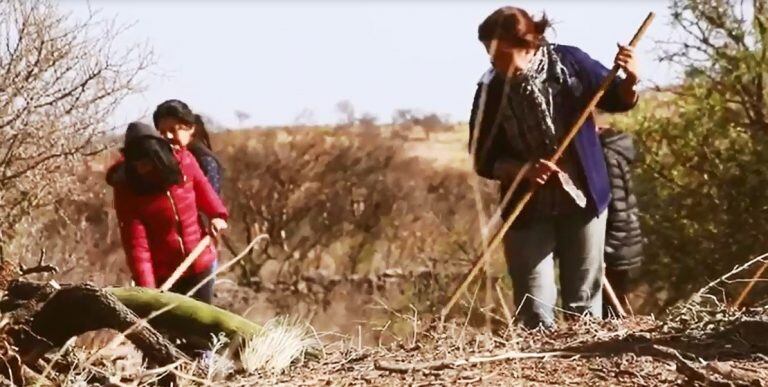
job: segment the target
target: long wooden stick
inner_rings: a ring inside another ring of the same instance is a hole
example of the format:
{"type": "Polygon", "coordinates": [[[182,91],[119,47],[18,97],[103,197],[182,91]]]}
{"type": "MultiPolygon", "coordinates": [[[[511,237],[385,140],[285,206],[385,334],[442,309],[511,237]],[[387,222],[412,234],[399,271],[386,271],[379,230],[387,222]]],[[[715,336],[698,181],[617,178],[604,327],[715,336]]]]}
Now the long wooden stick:
{"type": "Polygon", "coordinates": [[[618,298],[613,288],[607,278],[605,274],[603,274],[603,286],[614,308],[617,313],[619,318],[626,318],[626,313],[621,302],[618,298]]]}
{"type": "Polygon", "coordinates": [[[163,284],[160,288],[160,290],[165,291],[169,290],[181,276],[192,264],[208,246],[211,242],[212,239],[210,235],[206,235],[195,247],[192,251],[163,284]]]}
{"type": "Polygon", "coordinates": [[[768,260],[761,265],[761,266],[756,272],[752,278],[748,283],[741,293],[738,298],[733,305],[733,308],[738,308],[746,298],[749,293],[757,281],[762,275],[764,271],[768,268],[768,260]]]}
{"type": "MultiPolygon", "coordinates": [[[[491,255],[490,253],[500,244],[505,234],[514,221],[534,194],[536,186],[532,186],[522,197],[502,226],[491,240],[489,244],[484,250],[476,259],[471,269],[465,276],[461,283],[452,294],[451,298],[441,311],[441,321],[445,318],[473,278],[477,275],[479,271],[483,266],[484,261],[491,255]]],[[[555,153],[548,161],[555,163],[561,158],[567,147],[576,135],[583,124],[590,115],[602,96],[613,81],[619,71],[620,67],[615,64],[611,70],[605,78],[595,94],[572,126],[555,153]]],[[[648,15],[628,45],[634,48],[642,37],[656,15],[652,11],[648,15]]],[[[506,196],[511,194],[507,192],[506,196]]]]}

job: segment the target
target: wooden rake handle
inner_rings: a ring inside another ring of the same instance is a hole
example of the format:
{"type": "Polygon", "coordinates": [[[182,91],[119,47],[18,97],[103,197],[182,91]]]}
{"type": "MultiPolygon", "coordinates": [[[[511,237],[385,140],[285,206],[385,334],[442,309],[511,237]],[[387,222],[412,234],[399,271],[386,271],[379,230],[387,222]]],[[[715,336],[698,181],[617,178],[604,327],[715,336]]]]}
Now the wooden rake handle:
{"type": "Polygon", "coordinates": [[[202,253],[212,241],[212,237],[210,235],[206,235],[195,247],[179,266],[175,270],[172,274],[163,284],[159,289],[163,291],[168,291],[178,280],[182,275],[202,253]]]}
{"type": "Polygon", "coordinates": [[[740,294],[738,298],[732,306],[734,308],[739,308],[746,298],[757,281],[762,275],[764,271],[768,268],[768,261],[765,261],[755,273],[751,279],[747,284],[740,294]]]}
{"type": "MultiPolygon", "coordinates": [[[[494,235],[484,250],[475,260],[471,269],[465,276],[460,285],[456,288],[448,302],[441,311],[441,321],[443,321],[459,298],[466,289],[471,281],[478,273],[486,260],[490,257],[491,253],[501,242],[506,232],[535,192],[536,187],[532,186],[520,200],[508,218],[494,235]]],[[[616,64],[606,76],[595,94],[574,123],[554,154],[548,161],[555,163],[562,157],[567,147],[576,135],[583,124],[591,114],[602,96],[615,78],[620,68],[616,64]]],[[[628,45],[634,48],[643,36],[655,17],[655,13],[650,12],[628,45]]],[[[505,196],[511,196],[511,192],[507,192],[505,196]]]]}

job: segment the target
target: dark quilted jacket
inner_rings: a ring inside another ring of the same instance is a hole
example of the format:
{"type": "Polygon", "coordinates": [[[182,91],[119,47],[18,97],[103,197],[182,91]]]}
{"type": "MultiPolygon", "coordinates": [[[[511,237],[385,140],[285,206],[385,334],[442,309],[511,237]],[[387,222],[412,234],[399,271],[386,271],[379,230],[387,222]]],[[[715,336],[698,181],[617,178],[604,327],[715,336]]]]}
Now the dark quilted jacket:
{"type": "Polygon", "coordinates": [[[605,248],[605,262],[608,269],[619,270],[627,270],[640,266],[643,256],[642,246],[643,240],[639,222],[637,202],[632,187],[630,167],[636,157],[636,153],[631,136],[626,133],[621,133],[611,129],[605,129],[600,135],[603,146],[608,172],[612,197],[609,204],[605,248]]]}

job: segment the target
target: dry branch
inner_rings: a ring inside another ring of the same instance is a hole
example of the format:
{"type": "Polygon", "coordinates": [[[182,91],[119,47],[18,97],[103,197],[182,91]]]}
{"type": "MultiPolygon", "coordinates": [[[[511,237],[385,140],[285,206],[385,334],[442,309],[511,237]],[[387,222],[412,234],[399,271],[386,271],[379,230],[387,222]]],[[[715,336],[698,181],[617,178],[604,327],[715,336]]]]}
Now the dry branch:
{"type": "MultiPolygon", "coordinates": [[[[49,283],[45,284],[14,280],[0,304],[0,310],[13,316],[12,331],[10,335],[26,363],[35,361],[48,350],[64,345],[70,338],[87,332],[106,328],[121,331],[128,329],[139,321],[139,317],[112,295],[90,284],[68,285],[58,288],[49,283]]],[[[152,363],[163,365],[172,363],[179,359],[186,359],[185,355],[154,329],[146,325],[141,325],[126,336],[152,363]]]]}
{"type": "Polygon", "coordinates": [[[720,284],[727,283],[731,277],[746,270],[759,262],[768,263],[768,253],[765,253],[741,265],[736,266],[732,270],[706,285],[688,299],[685,304],[689,304],[698,301],[712,289],[720,284]]]}
{"type": "Polygon", "coordinates": [[[451,359],[417,363],[403,363],[383,361],[375,361],[374,366],[377,370],[381,370],[400,373],[407,373],[415,371],[427,370],[436,371],[468,365],[500,361],[527,359],[536,359],[552,357],[570,357],[578,355],[578,353],[557,351],[553,352],[531,353],[527,353],[512,351],[490,356],[477,356],[464,359],[451,359]]]}
{"type": "Polygon", "coordinates": [[[19,268],[20,276],[26,276],[34,274],[39,274],[43,273],[52,274],[59,273],[59,268],[53,265],[44,263],[45,259],[45,249],[42,249],[39,258],[38,263],[34,266],[28,268],[21,264],[20,263],[19,268]]]}
{"type": "Polygon", "coordinates": [[[83,20],[61,11],[56,3],[50,0],[10,0],[0,2],[0,115],[0,229],[8,231],[4,244],[14,237],[14,232],[31,232],[19,224],[37,210],[54,204],[60,199],[74,197],[76,192],[75,175],[71,173],[85,158],[107,149],[110,116],[122,100],[140,89],[141,76],[153,61],[151,51],[141,45],[116,50],[114,43],[125,30],[111,21],[99,20],[93,12],[83,20]]]}

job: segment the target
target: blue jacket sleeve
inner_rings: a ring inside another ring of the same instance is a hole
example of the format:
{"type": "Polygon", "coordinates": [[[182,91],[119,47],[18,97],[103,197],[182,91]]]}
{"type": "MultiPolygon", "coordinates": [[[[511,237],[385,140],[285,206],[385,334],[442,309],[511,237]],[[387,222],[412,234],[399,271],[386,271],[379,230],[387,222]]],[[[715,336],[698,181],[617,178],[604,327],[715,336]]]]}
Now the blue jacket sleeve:
{"type": "Polygon", "coordinates": [[[199,163],[204,175],[206,176],[210,184],[216,193],[220,196],[221,194],[221,169],[217,161],[212,157],[208,155],[204,155],[199,159],[199,163]]]}
{"type": "MultiPolygon", "coordinates": [[[[579,73],[589,97],[593,96],[603,81],[610,71],[609,69],[583,51],[575,47],[566,46],[565,49],[570,55],[579,73]]],[[[617,75],[600,100],[597,105],[598,108],[607,112],[614,113],[625,112],[630,110],[636,105],[637,101],[625,101],[620,92],[620,84],[623,79],[617,75]]]]}

